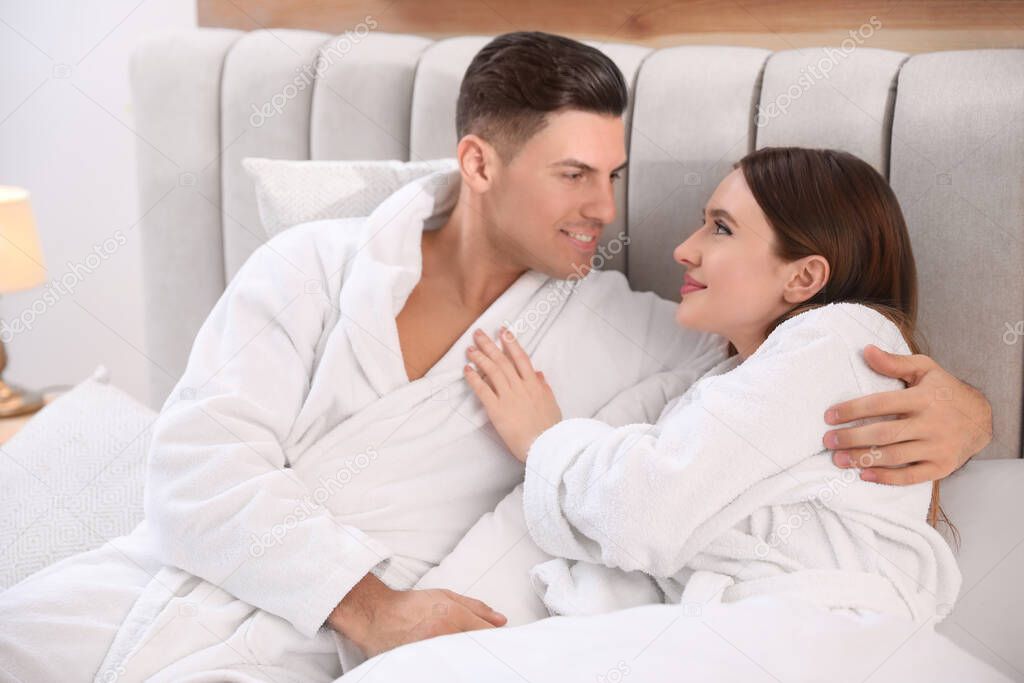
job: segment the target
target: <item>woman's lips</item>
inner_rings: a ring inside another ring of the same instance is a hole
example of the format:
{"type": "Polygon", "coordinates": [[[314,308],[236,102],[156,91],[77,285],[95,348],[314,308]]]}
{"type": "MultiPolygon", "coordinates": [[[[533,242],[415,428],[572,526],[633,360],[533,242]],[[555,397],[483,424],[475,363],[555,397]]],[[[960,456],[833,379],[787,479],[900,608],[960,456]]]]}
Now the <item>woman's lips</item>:
{"type": "Polygon", "coordinates": [[[688,275],[684,276],[684,284],[681,289],[681,295],[685,295],[700,290],[706,289],[707,286],[697,281],[688,275]]]}

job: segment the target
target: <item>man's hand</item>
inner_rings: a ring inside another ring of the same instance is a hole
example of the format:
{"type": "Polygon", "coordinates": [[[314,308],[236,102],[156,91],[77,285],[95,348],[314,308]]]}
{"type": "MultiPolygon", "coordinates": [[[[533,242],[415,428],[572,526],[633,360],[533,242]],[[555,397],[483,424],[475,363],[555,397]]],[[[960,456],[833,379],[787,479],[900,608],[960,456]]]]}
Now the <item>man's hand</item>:
{"type": "Polygon", "coordinates": [[[327,625],[350,639],[368,658],[401,645],[437,636],[504,625],[508,619],[480,601],[445,589],[413,590],[402,591],[389,588],[373,574],[367,574],[346,595],[328,618],[327,625]]]}
{"type": "Polygon", "coordinates": [[[828,431],[822,439],[826,447],[835,450],[833,461],[838,467],[862,467],[861,479],[891,484],[913,484],[946,477],[989,443],[992,437],[992,407],[979,391],[954,377],[925,355],[893,355],[869,344],[864,351],[865,360],[873,370],[889,377],[902,379],[907,385],[905,389],[874,394],[832,406],[826,413],[825,419],[828,424],[841,424],[864,418],[897,417],[863,426],[828,431]]]}

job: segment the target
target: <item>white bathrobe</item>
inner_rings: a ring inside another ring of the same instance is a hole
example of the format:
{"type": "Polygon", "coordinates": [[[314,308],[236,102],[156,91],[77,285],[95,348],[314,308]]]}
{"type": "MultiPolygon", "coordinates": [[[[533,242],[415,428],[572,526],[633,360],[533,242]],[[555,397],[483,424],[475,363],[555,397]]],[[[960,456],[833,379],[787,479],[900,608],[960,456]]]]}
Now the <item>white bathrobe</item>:
{"type": "Polygon", "coordinates": [[[900,487],[864,482],[855,470],[838,470],[822,443],[825,410],[831,405],[858,396],[901,388],[901,382],[875,374],[864,362],[861,350],[870,343],[897,354],[910,352],[897,327],[875,310],[857,304],[833,304],[806,312],[781,324],[744,363],[737,355],[722,362],[664,410],[656,424],[637,424],[616,428],[590,418],[568,419],[541,434],[528,453],[524,491],[525,523],[539,547],[558,558],[535,567],[531,575],[548,609],[556,615],[593,614],[652,602],[687,603],[731,602],[758,595],[791,596],[825,609],[883,613],[920,621],[942,618],[952,607],[962,581],[954,556],[944,539],[926,522],[932,483],[900,487]]]}
{"type": "Polygon", "coordinates": [[[237,273],[198,333],[185,372],[164,405],[154,430],[146,487],[146,520],[130,537],[59,564],[0,595],[0,662],[23,680],[171,680],[330,680],[340,674],[339,638],[322,624],[347,591],[370,570],[395,589],[409,588],[456,545],[461,536],[523,479],[523,467],[510,457],[463,378],[464,353],[477,326],[494,335],[502,324],[510,324],[556,391],[566,417],[588,417],[635,384],[645,387],[644,401],[659,408],[725,356],[723,339],[679,330],[672,321],[673,304],[650,294],[631,292],[622,274],[598,271],[572,285],[529,271],[504,292],[421,380],[408,381],[394,320],[421,275],[421,231],[441,226],[458,196],[458,174],[423,178],[397,191],[366,219],[313,222],[289,229],[260,246],[237,273]],[[120,562],[136,583],[115,595],[101,585],[120,562]]]}

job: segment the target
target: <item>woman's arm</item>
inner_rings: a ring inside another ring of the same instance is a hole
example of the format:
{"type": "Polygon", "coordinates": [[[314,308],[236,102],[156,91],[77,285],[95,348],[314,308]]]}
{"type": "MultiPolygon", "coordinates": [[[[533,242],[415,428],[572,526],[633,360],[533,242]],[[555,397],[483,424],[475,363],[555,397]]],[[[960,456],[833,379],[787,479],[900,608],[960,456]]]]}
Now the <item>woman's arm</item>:
{"type": "MultiPolygon", "coordinates": [[[[554,555],[665,576],[677,573],[689,551],[686,545],[697,528],[754,485],[823,450],[820,442],[825,408],[839,400],[894,386],[897,382],[879,377],[872,381],[858,350],[868,336],[876,343],[897,330],[877,313],[859,306],[843,305],[823,308],[797,317],[779,328],[754,355],[732,372],[701,381],[687,400],[661,418],[657,425],[639,424],[618,428],[590,419],[565,420],[542,433],[528,448],[524,502],[528,526],[539,547],[554,555]],[[892,329],[880,335],[883,324],[892,329]]],[[[501,389],[484,402],[492,416],[502,411],[501,389]]],[[[512,421],[498,414],[503,424],[512,421]]]]}

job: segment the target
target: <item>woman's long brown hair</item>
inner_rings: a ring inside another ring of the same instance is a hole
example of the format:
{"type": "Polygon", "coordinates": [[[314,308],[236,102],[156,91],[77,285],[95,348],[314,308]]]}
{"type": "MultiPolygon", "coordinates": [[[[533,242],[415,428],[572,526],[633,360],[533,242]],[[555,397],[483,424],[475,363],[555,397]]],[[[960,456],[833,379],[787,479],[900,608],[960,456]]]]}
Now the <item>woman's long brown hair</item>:
{"type": "MultiPolygon", "coordinates": [[[[776,236],[776,254],[787,263],[811,255],[822,255],[831,266],[827,283],[814,297],[790,310],[771,325],[768,334],[783,321],[811,309],[831,303],[852,302],[872,307],[887,317],[899,328],[913,354],[922,352],[916,329],[917,305],[917,271],[907,227],[899,203],[889,184],[871,165],[849,153],[837,150],[790,147],[766,147],[747,155],[736,164],[776,236]]],[[[934,481],[928,521],[934,527],[941,519],[957,537],[957,532],[939,505],[939,481],[934,481]]]]}

